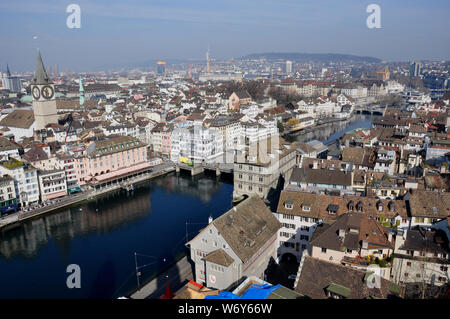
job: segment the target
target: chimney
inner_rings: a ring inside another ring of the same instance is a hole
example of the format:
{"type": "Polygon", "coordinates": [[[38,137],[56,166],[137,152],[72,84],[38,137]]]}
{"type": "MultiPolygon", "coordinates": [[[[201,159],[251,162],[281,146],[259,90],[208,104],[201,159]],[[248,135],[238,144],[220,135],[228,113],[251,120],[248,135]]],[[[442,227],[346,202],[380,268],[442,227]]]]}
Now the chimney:
{"type": "Polygon", "coordinates": [[[362,249],[367,250],[368,248],[368,241],[364,240],[362,242],[362,249]]]}
{"type": "Polygon", "coordinates": [[[313,165],[313,169],[318,169],[318,161],[314,160],[313,165]]]}
{"type": "Polygon", "coordinates": [[[339,229],[339,238],[340,238],[344,239],[345,237],[345,229],[339,229]]]}

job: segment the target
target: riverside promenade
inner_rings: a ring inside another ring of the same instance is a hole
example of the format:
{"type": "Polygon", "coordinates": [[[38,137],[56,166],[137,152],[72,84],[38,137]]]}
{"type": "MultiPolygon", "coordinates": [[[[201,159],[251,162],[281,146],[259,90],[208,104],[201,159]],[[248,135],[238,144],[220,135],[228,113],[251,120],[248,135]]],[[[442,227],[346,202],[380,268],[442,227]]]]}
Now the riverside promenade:
{"type": "MultiPolygon", "coordinates": [[[[0,218],[0,229],[5,227],[11,225],[54,211],[70,205],[94,198],[101,195],[121,188],[120,183],[115,185],[112,185],[98,189],[92,189],[84,191],[80,193],[70,195],[54,200],[50,204],[40,207],[38,206],[35,210],[24,212],[22,211],[0,218]]],[[[175,171],[175,169],[173,165],[166,163],[154,166],[151,172],[130,179],[126,182],[130,184],[135,184],[149,180],[169,173],[175,171]]]]}
{"type": "Polygon", "coordinates": [[[142,286],[139,290],[131,294],[130,299],[157,299],[163,295],[166,289],[167,283],[166,275],[169,279],[169,284],[172,291],[175,292],[181,288],[184,284],[190,280],[193,280],[193,268],[192,264],[188,261],[188,257],[186,255],[176,263],[172,265],[169,269],[161,273],[152,280],[146,284],[142,286]]]}

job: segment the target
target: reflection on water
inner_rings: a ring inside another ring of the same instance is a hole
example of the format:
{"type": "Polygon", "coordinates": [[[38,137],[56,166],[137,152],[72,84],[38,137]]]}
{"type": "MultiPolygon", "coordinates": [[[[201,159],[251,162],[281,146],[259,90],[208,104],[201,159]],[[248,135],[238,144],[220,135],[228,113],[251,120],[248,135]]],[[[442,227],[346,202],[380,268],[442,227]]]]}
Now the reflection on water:
{"type": "Polygon", "coordinates": [[[295,136],[294,140],[305,143],[315,139],[327,144],[337,139],[341,136],[347,132],[357,128],[372,128],[373,119],[377,116],[364,115],[360,114],[356,114],[348,120],[335,122],[319,126],[314,128],[310,130],[306,130],[295,136]]]}
{"type": "MultiPolygon", "coordinates": [[[[195,177],[171,174],[135,188],[131,194],[121,190],[26,222],[14,228],[0,232],[0,298],[110,298],[134,268],[133,253],[139,252],[172,261],[185,251],[186,222],[201,222],[188,228],[191,237],[207,224],[208,215],[216,217],[231,208],[232,184],[220,178],[204,176],[195,177]],[[66,277],[65,268],[70,263],[79,264],[85,276],[82,289],[68,290],[65,286],[66,277]]],[[[160,270],[166,264],[159,262],[142,274],[143,281],[160,270]]]]}

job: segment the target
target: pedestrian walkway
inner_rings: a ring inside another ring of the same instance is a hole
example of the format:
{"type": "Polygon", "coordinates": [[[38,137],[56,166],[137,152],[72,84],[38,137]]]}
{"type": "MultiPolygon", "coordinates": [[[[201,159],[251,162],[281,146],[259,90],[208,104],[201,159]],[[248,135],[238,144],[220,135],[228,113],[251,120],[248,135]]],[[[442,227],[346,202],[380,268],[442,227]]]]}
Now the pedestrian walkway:
{"type": "Polygon", "coordinates": [[[192,267],[186,256],[180,260],[167,271],[161,274],[157,277],[145,285],[139,290],[133,293],[131,296],[132,299],[143,299],[150,298],[155,299],[159,297],[164,294],[166,287],[166,275],[170,276],[169,277],[169,283],[172,290],[175,291],[182,287],[186,281],[193,280],[192,267]]]}

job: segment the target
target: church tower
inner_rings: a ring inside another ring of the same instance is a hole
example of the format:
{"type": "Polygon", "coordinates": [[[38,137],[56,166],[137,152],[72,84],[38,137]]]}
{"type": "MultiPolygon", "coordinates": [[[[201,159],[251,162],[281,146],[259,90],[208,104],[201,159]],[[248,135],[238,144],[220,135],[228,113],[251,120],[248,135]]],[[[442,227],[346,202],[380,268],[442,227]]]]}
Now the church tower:
{"type": "Polygon", "coordinates": [[[38,51],[37,64],[35,74],[33,79],[31,82],[31,90],[33,98],[33,108],[36,125],[36,130],[44,129],[47,124],[54,123],[58,123],[58,119],[54,88],[54,84],[46,73],[39,49],[38,51]]]}

